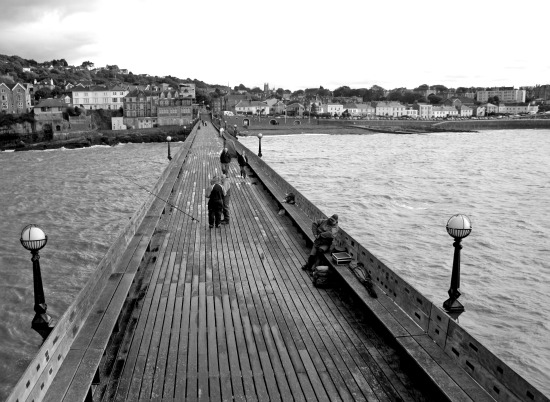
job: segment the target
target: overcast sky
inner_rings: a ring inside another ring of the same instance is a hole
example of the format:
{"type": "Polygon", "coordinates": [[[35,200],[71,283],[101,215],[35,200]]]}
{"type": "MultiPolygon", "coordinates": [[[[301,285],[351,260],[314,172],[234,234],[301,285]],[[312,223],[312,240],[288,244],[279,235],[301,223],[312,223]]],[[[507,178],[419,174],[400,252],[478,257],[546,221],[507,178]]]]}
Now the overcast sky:
{"type": "Polygon", "coordinates": [[[181,0],[0,0],[0,54],[15,55],[40,62],[63,58],[71,65],[79,65],[84,61],[92,61],[96,66],[117,65],[136,74],[171,75],[180,78],[195,78],[211,84],[258,86],[268,83],[270,87],[294,90],[321,86],[333,90],[342,85],[358,88],[379,85],[387,89],[440,84],[448,87],[471,86],[516,86],[550,84],[550,52],[547,41],[549,0],[513,3],[493,0],[444,1],[440,0],[356,0],[338,1],[280,0],[276,1],[222,0],[197,1],[181,0]]]}

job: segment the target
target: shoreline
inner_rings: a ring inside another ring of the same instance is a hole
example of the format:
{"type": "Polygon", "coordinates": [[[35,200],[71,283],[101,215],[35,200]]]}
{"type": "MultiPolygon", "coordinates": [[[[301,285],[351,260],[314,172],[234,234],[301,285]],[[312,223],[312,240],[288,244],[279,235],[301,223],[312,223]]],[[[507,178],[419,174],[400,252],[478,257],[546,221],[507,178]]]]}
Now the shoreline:
{"type": "MultiPolygon", "coordinates": [[[[341,135],[354,134],[359,135],[390,134],[401,135],[422,134],[444,132],[475,132],[487,130],[549,129],[550,129],[550,119],[508,120],[497,119],[493,120],[435,121],[383,120],[319,120],[309,124],[307,120],[289,120],[288,124],[270,125],[268,121],[263,122],[253,121],[249,127],[237,127],[239,137],[250,137],[261,133],[265,136],[309,134],[320,134],[341,135]]],[[[83,148],[98,145],[106,145],[113,146],[119,143],[135,143],[166,142],[166,137],[171,136],[173,142],[184,141],[188,133],[184,133],[182,127],[169,127],[115,131],[90,131],[79,133],[65,133],[72,138],[24,144],[23,140],[16,144],[0,147],[0,152],[5,151],[11,152],[32,151],[64,148],[69,149],[83,148]]],[[[237,119],[231,119],[227,122],[230,127],[235,125],[230,123],[242,123],[237,119]]]]}

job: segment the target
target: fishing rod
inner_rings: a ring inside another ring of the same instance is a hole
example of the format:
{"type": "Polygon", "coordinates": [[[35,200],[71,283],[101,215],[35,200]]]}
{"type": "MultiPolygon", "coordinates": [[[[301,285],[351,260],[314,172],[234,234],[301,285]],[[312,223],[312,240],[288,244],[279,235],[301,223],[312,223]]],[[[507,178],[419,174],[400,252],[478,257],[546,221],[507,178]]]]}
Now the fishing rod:
{"type": "Polygon", "coordinates": [[[196,221],[200,223],[200,221],[191,215],[182,210],[168,201],[160,197],[147,189],[136,182],[132,180],[127,177],[120,174],[116,172],[113,172],[117,175],[127,180],[135,185],[140,188],[144,190],[150,194],[161,200],[182,213],[185,215],[189,216],[192,220],[192,221],[196,221]]]}

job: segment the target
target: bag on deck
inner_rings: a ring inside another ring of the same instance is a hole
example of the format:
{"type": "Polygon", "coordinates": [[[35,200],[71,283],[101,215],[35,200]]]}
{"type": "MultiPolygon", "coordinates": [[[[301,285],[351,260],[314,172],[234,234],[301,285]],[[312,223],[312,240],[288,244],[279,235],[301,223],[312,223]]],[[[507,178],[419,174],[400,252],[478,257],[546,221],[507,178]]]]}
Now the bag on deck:
{"type": "Polygon", "coordinates": [[[311,276],[312,276],[312,282],[315,287],[322,288],[327,288],[330,284],[330,274],[329,267],[320,265],[313,268],[311,276]]]}

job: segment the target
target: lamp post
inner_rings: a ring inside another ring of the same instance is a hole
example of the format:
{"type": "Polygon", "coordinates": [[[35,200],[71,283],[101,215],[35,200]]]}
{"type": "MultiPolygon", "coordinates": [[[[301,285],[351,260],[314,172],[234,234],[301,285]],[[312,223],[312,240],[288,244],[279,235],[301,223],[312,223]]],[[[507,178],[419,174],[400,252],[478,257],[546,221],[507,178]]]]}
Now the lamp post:
{"type": "Polygon", "coordinates": [[[462,249],[461,240],[466,237],[471,233],[472,227],[470,219],[464,215],[458,214],[451,217],[447,223],[446,229],[449,235],[454,238],[454,255],[450,288],[448,292],[449,298],[443,303],[443,307],[448,314],[454,319],[457,319],[460,314],[465,310],[463,305],[458,300],[461,294],[460,291],[460,250],[462,249]]]}
{"type": "Polygon", "coordinates": [[[45,341],[54,326],[54,322],[51,317],[47,314],[47,306],[45,299],[41,275],[39,260],[40,259],[39,252],[47,243],[47,236],[41,229],[36,226],[31,224],[22,229],[20,241],[24,248],[30,251],[32,255],[31,260],[33,264],[34,303],[34,307],[35,315],[32,321],[31,328],[38,332],[45,341]]]}
{"type": "Polygon", "coordinates": [[[170,151],[170,145],[171,137],[169,136],[167,136],[166,141],[167,139],[168,149],[168,159],[169,161],[172,160],[171,154],[170,151]]]}
{"type": "Polygon", "coordinates": [[[261,145],[261,140],[263,136],[263,134],[262,133],[258,133],[257,136],[259,140],[259,146],[258,157],[262,158],[261,145]]]}

